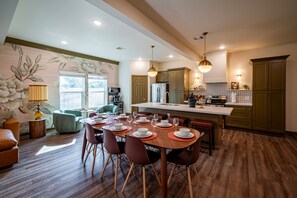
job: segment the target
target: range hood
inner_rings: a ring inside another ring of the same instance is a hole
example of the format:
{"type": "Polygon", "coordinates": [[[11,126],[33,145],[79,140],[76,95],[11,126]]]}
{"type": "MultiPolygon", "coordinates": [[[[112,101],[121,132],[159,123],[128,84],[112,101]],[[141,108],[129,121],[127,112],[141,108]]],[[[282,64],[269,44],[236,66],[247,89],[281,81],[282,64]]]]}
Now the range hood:
{"type": "Polygon", "coordinates": [[[219,51],[221,52],[212,53],[208,53],[206,56],[207,59],[211,62],[213,66],[210,72],[203,74],[203,82],[206,83],[227,83],[228,72],[227,63],[227,51],[219,51]]]}

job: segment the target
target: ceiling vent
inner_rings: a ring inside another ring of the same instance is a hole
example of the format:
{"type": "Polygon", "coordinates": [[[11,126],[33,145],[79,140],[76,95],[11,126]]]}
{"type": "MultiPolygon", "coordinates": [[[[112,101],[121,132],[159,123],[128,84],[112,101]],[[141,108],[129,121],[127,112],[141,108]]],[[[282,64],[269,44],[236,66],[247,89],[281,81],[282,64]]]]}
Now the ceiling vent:
{"type": "Polygon", "coordinates": [[[120,47],[115,48],[118,50],[122,50],[126,48],[120,47]]]}

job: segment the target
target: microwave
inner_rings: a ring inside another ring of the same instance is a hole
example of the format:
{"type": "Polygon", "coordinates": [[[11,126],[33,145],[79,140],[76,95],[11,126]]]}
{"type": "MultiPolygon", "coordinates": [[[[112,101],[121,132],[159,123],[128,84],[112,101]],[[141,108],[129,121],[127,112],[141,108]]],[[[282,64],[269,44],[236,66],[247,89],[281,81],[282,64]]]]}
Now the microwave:
{"type": "Polygon", "coordinates": [[[118,87],[108,87],[108,94],[111,95],[118,95],[120,92],[120,88],[118,87]]]}

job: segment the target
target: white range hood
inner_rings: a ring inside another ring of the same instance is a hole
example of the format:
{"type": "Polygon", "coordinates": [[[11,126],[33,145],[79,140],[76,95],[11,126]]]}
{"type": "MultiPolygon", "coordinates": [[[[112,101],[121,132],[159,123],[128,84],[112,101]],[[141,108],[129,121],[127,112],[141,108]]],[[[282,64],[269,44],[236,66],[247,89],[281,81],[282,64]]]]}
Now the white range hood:
{"type": "Polygon", "coordinates": [[[210,72],[203,74],[203,82],[206,83],[227,83],[228,74],[227,61],[227,51],[219,51],[221,52],[211,53],[207,54],[206,57],[212,64],[213,67],[212,68],[210,72]]]}

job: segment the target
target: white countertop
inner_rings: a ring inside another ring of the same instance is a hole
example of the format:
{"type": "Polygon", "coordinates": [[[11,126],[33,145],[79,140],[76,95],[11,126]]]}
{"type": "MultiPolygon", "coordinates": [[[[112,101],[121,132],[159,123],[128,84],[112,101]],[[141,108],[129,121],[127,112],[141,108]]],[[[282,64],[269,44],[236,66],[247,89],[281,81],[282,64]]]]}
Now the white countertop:
{"type": "Polygon", "coordinates": [[[135,107],[146,108],[161,109],[165,110],[180,111],[198,113],[210,114],[221,115],[230,115],[233,109],[234,108],[228,107],[216,107],[204,106],[204,108],[199,108],[199,106],[197,104],[195,108],[191,108],[186,104],[174,104],[170,103],[166,104],[156,103],[150,102],[148,103],[132,104],[131,106],[135,107]]]}
{"type": "Polygon", "coordinates": [[[252,106],[252,103],[236,103],[228,102],[224,104],[227,105],[232,105],[245,106],[252,106]]]}

